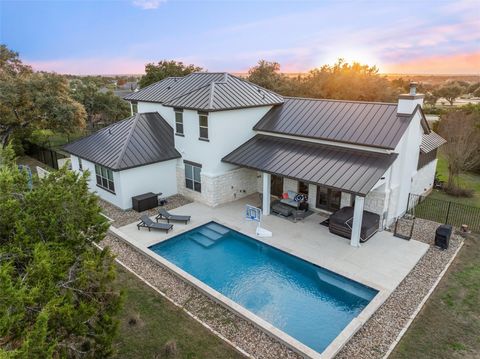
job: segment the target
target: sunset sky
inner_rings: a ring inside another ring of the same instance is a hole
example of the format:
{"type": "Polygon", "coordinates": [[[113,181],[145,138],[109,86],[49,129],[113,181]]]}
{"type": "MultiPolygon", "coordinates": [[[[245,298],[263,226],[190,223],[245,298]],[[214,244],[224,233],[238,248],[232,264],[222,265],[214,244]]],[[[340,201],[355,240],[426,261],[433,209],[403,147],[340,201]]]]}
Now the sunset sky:
{"type": "Polygon", "coordinates": [[[145,63],[165,59],[173,59],[202,66],[210,71],[244,72],[260,59],[279,62],[284,72],[302,72],[321,65],[334,63],[339,57],[378,66],[381,72],[442,74],[480,74],[480,0],[466,1],[442,1],[438,0],[398,1],[219,1],[144,0],[118,1],[0,1],[0,42],[20,53],[21,58],[36,69],[76,74],[100,74],[143,73],[145,63]]]}

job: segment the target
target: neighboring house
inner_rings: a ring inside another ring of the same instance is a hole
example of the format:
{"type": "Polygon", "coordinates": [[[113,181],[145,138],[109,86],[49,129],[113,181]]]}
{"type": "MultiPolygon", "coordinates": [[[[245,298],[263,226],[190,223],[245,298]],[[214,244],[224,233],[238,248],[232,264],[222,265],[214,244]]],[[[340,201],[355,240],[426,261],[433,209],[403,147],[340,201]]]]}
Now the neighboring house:
{"type": "MultiPolygon", "coordinates": [[[[423,98],[412,85],[410,93],[399,97],[398,103],[384,103],[345,101],[284,97],[227,73],[194,73],[181,78],[168,78],[144,88],[125,97],[132,105],[132,112],[137,113],[134,117],[106,128],[98,133],[65,146],[65,150],[72,154],[72,169],[79,170],[79,160],[92,171],[91,189],[97,191],[101,197],[124,209],[131,207],[131,196],[147,192],[179,193],[212,206],[232,201],[256,192],[264,192],[264,213],[269,214],[269,194],[278,195],[288,190],[307,194],[310,208],[319,210],[334,211],[346,205],[355,205],[355,212],[352,237],[357,237],[363,209],[378,213],[382,219],[382,227],[387,226],[406,211],[409,193],[426,193],[432,189],[436,164],[436,149],[446,141],[431,131],[422,110],[423,98]],[[112,191],[107,187],[111,181],[116,190],[112,191]],[[107,182],[105,187],[104,172],[106,171],[107,182]]],[[[358,243],[352,238],[352,245],[358,243]]]]}

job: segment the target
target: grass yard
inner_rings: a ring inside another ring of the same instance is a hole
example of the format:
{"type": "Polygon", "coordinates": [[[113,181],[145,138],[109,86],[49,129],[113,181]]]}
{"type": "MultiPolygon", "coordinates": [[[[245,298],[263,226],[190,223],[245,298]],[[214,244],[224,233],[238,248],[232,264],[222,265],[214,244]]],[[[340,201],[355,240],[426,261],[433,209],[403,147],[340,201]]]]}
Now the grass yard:
{"type": "MultiPolygon", "coordinates": [[[[433,190],[430,196],[433,198],[450,201],[456,202],[471,206],[480,207],[480,175],[472,173],[462,173],[460,176],[460,183],[463,187],[473,189],[474,191],[474,196],[470,198],[458,197],[451,196],[442,191],[437,190],[433,190]]],[[[448,164],[445,158],[439,154],[438,158],[437,169],[438,176],[441,181],[448,182],[448,164]]]]}
{"type": "Polygon", "coordinates": [[[124,292],[124,307],[122,312],[119,333],[115,343],[118,358],[234,358],[244,358],[230,346],[214,335],[180,309],[175,306],[150,288],[130,273],[119,267],[117,280],[124,292]]]}
{"type": "Polygon", "coordinates": [[[445,359],[458,358],[480,358],[480,235],[471,235],[465,242],[464,246],[449,270],[417,318],[390,357],[390,359],[425,358],[445,359]]]}

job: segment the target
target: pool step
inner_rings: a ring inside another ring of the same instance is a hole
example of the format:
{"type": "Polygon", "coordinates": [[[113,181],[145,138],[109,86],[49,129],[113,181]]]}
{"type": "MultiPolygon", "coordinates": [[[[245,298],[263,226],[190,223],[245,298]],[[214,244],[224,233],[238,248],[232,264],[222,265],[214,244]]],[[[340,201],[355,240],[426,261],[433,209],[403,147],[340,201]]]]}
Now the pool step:
{"type": "Polygon", "coordinates": [[[205,228],[200,228],[197,233],[200,233],[205,236],[211,240],[215,241],[221,238],[223,235],[214,230],[204,227],[205,228]]]}
{"type": "Polygon", "coordinates": [[[206,225],[206,228],[208,228],[222,235],[223,235],[227,234],[230,230],[229,229],[222,226],[216,223],[210,223],[206,225]]]}
{"type": "Polygon", "coordinates": [[[210,247],[211,246],[216,243],[215,241],[211,239],[206,236],[199,233],[197,233],[190,235],[189,238],[194,241],[200,245],[206,248],[210,247]]]}

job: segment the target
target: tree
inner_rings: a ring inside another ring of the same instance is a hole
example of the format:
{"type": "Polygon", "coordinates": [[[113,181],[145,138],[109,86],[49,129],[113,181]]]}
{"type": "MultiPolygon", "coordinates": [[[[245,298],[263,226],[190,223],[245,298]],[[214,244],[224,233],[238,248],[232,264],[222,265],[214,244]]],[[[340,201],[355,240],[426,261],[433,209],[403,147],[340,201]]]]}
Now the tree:
{"type": "Polygon", "coordinates": [[[11,151],[8,146],[0,162],[0,276],[0,357],[5,358],[109,357],[113,354],[112,342],[119,323],[114,319],[120,308],[122,296],[114,284],[115,274],[114,258],[108,250],[99,250],[94,247],[105,235],[108,225],[101,215],[96,196],[88,191],[87,174],[80,176],[64,168],[42,180],[35,179],[33,189],[29,189],[27,175],[24,171],[20,171],[11,159],[11,151]]]}
{"type": "Polygon", "coordinates": [[[480,165],[480,105],[473,105],[463,106],[459,108],[451,109],[442,115],[438,127],[439,134],[447,140],[447,144],[443,145],[442,150],[448,162],[448,169],[449,175],[447,187],[452,192],[460,187],[458,182],[459,174],[464,171],[469,171],[480,165]]]}
{"type": "Polygon", "coordinates": [[[382,101],[387,102],[396,100],[399,91],[388,81],[386,77],[379,75],[377,67],[365,65],[355,62],[351,64],[347,63],[343,59],[339,59],[333,66],[327,65],[311,70],[306,77],[302,79],[303,96],[318,98],[338,99],[343,100],[374,101],[382,101]]]}
{"type": "Polygon", "coordinates": [[[264,60],[259,60],[257,65],[253,67],[248,70],[248,75],[247,80],[267,89],[280,93],[283,87],[285,87],[285,82],[287,81],[284,75],[280,73],[280,64],[276,62],[271,62],[264,60]]]}
{"type": "Polygon", "coordinates": [[[186,66],[183,62],[179,62],[172,60],[163,60],[158,62],[158,64],[148,63],[145,67],[145,75],[141,78],[138,85],[142,88],[154,83],[162,80],[168,77],[181,77],[189,74],[195,72],[202,71],[202,68],[196,66],[192,64],[186,66]]]}
{"type": "Polygon", "coordinates": [[[67,80],[62,76],[50,73],[40,72],[34,72],[30,67],[23,64],[17,53],[8,49],[5,45],[0,45],[0,139],[2,148],[6,147],[12,135],[19,135],[27,133],[35,128],[56,130],[69,133],[84,126],[85,112],[81,104],[71,98],[67,80]]]}
{"type": "Polygon", "coordinates": [[[87,127],[91,130],[95,127],[95,124],[102,122],[109,124],[125,118],[130,115],[130,108],[127,102],[117,96],[111,91],[101,92],[97,80],[87,77],[86,78],[78,79],[70,81],[70,86],[73,98],[84,106],[87,115],[86,118],[87,127]]]}
{"type": "Polygon", "coordinates": [[[436,93],[439,97],[444,98],[450,103],[450,106],[453,106],[453,104],[456,98],[457,98],[463,93],[464,89],[461,87],[457,85],[453,84],[449,84],[449,85],[442,86],[441,88],[436,91],[436,93]]]}

